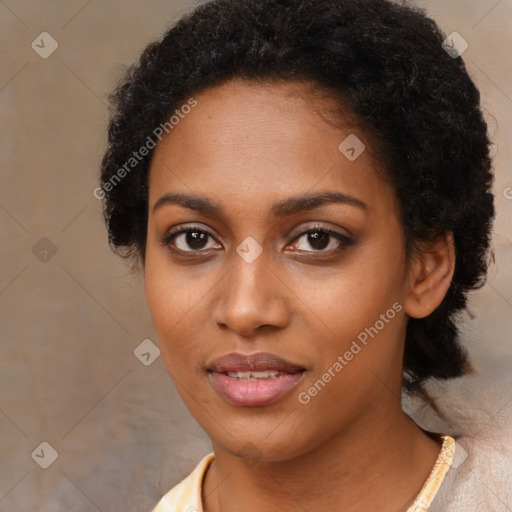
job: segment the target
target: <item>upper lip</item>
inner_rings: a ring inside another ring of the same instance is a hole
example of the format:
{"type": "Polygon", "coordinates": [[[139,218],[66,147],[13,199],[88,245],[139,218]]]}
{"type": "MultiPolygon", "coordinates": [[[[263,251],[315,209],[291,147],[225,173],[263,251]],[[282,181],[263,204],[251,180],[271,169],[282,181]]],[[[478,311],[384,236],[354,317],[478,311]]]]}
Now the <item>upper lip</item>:
{"type": "Polygon", "coordinates": [[[207,370],[212,372],[221,373],[244,371],[268,371],[270,370],[291,373],[305,370],[305,368],[290,362],[276,355],[269,353],[261,352],[247,355],[236,353],[230,353],[215,359],[212,363],[208,365],[207,370]]]}

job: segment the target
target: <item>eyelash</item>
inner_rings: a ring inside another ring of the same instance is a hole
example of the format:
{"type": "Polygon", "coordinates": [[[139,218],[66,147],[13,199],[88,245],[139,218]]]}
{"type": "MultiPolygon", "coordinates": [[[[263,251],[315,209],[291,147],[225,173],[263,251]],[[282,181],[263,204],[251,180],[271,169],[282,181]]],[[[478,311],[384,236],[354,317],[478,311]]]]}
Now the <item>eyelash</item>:
{"type": "MultiPolygon", "coordinates": [[[[305,235],[312,233],[324,233],[336,239],[340,242],[340,247],[326,251],[322,250],[302,251],[303,252],[325,254],[329,254],[331,255],[340,252],[344,249],[354,245],[354,241],[351,239],[335,231],[320,225],[316,225],[302,232],[293,238],[292,242],[298,240],[305,235]]],[[[199,254],[204,253],[204,250],[197,250],[185,251],[170,246],[173,239],[184,233],[195,232],[204,233],[213,239],[213,235],[204,229],[194,225],[189,225],[178,230],[172,231],[159,240],[159,243],[169,248],[175,252],[186,255],[199,254]]]]}

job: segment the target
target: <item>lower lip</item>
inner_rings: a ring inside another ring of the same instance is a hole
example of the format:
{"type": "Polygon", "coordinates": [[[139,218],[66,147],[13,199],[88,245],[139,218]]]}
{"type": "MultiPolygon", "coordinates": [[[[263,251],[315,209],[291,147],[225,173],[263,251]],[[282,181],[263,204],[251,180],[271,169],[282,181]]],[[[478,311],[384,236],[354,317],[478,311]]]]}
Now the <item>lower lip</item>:
{"type": "Polygon", "coordinates": [[[237,406],[254,407],[269,405],[277,401],[297,385],[304,373],[302,372],[282,374],[274,378],[255,380],[239,380],[222,373],[213,372],[209,372],[209,377],[213,385],[217,392],[231,403],[237,406]]]}

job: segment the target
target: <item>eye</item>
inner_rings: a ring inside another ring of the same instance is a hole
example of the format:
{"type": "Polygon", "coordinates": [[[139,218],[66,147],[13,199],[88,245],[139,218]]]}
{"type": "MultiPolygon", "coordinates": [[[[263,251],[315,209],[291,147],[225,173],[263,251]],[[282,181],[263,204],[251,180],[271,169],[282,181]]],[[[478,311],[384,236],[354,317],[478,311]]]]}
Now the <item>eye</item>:
{"type": "MultiPolygon", "coordinates": [[[[296,245],[299,251],[305,252],[336,253],[354,244],[353,240],[342,234],[323,226],[317,225],[310,229],[299,234],[290,245],[296,245]]],[[[221,247],[210,241],[214,240],[213,236],[206,230],[196,226],[186,226],[176,230],[168,234],[159,240],[161,244],[176,252],[185,253],[197,253],[206,252],[210,249],[215,249],[221,247]]]]}
{"type": "Polygon", "coordinates": [[[318,225],[298,235],[294,240],[296,245],[298,245],[298,250],[306,252],[318,252],[328,253],[341,251],[345,247],[353,245],[354,241],[342,234],[328,228],[324,227],[318,225]],[[310,248],[314,249],[311,251],[310,248]]]}
{"type": "Polygon", "coordinates": [[[208,247],[209,238],[213,240],[213,236],[207,231],[195,226],[189,226],[168,234],[159,242],[166,246],[170,246],[176,250],[182,252],[201,252],[208,249],[214,248],[216,247],[208,247]]]}

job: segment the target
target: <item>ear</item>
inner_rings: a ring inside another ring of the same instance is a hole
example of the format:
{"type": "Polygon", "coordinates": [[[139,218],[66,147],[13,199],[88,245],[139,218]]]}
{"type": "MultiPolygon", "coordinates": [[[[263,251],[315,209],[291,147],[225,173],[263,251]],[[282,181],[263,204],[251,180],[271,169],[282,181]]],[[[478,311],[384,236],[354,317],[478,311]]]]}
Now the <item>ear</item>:
{"type": "Polygon", "coordinates": [[[404,304],[404,312],[413,318],[423,318],[429,315],[440,305],[448,290],[452,279],[455,267],[455,248],[453,238],[453,234],[450,232],[441,236],[434,242],[425,246],[413,256],[409,271],[409,278],[410,288],[404,304]]]}

